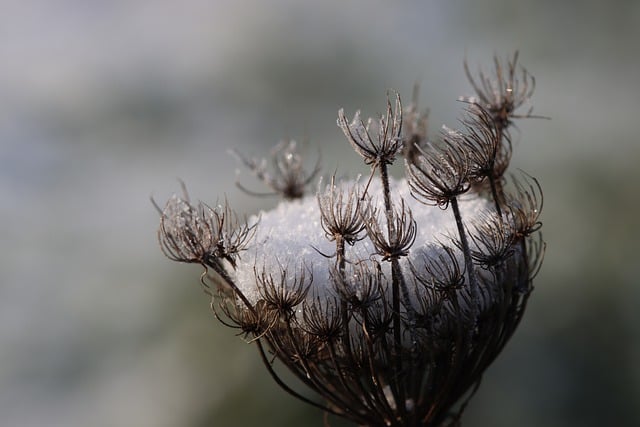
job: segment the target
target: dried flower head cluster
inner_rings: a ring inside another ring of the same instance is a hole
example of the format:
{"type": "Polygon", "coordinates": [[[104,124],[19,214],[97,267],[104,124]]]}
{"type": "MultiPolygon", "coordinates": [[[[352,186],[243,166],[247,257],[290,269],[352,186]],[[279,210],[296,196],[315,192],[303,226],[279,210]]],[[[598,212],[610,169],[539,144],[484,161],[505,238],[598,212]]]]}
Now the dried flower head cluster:
{"type": "Polygon", "coordinates": [[[273,154],[274,172],[268,172],[267,162],[240,158],[271,191],[284,199],[274,210],[240,221],[226,203],[214,209],[203,203],[192,204],[187,195],[172,197],[161,211],[159,238],[162,251],[173,261],[201,264],[205,270],[200,280],[212,297],[212,307],[217,318],[255,344],[268,371],[280,387],[301,400],[363,426],[429,426],[456,425],[487,368],[502,350],[522,318],[545,248],[539,231],[542,194],[538,180],[524,173],[514,176],[507,173],[512,151],[509,129],[514,118],[533,116],[516,111],[532,96],[533,79],[527,71],[516,72],[517,53],[506,67],[496,58],[494,72],[475,79],[464,65],[477,97],[468,98],[459,130],[445,128],[432,140],[427,135],[426,113],[418,112],[416,98],[404,114],[399,94],[389,93],[384,115],[363,122],[358,112],[350,121],[341,109],[336,123],[371,173],[365,183],[331,178],[327,184],[320,182],[316,195],[306,193],[319,171],[318,165],[308,173],[293,141],[279,145],[273,154]],[[282,366],[323,399],[315,401],[282,379],[282,366]],[[407,177],[396,180],[390,176],[389,166],[402,156],[407,177]]]}

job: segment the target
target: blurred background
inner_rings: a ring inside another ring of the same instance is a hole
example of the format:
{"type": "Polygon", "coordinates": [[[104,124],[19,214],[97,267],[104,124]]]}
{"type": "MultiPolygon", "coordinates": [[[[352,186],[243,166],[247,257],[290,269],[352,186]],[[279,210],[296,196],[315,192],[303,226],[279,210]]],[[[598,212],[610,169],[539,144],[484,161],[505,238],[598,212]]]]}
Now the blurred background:
{"type": "MultiPolygon", "coordinates": [[[[319,147],[325,172],[342,171],[353,175],[365,170],[335,124],[338,108],[373,116],[383,110],[387,90],[394,88],[409,101],[414,83],[421,84],[420,104],[429,108],[432,135],[444,122],[454,127],[462,106],[456,98],[473,93],[463,73],[462,60],[490,69],[493,53],[504,58],[519,48],[521,63],[538,79],[533,111],[553,119],[518,121],[521,137],[515,148],[514,165],[539,178],[545,191],[544,232],[549,249],[523,324],[498,360],[486,373],[482,385],[463,418],[464,426],[640,426],[640,285],[638,281],[638,195],[640,148],[637,132],[640,58],[640,1],[488,1],[294,1],[1,0],[0,25],[0,425],[15,427],[48,426],[322,426],[322,414],[285,394],[269,378],[254,349],[216,321],[198,284],[199,268],[174,264],[163,257],[156,242],[158,215],[149,200],[151,195],[161,204],[185,181],[193,198],[212,203],[226,195],[239,212],[252,213],[275,206],[276,200],[251,198],[235,188],[237,162],[226,151],[232,147],[248,155],[262,156],[283,137],[310,140],[306,150],[314,160],[319,147]]],[[[245,185],[260,190],[247,172],[240,176],[245,185]]],[[[332,418],[332,426],[347,425],[332,418]]]]}

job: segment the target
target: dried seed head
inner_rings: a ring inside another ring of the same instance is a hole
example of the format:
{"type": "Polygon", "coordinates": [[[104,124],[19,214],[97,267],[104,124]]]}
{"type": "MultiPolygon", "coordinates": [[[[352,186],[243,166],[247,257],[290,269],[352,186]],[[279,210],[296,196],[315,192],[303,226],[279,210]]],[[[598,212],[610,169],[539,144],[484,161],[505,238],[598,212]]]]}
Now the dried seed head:
{"type": "Polygon", "coordinates": [[[326,234],[327,238],[331,241],[341,240],[351,245],[365,237],[361,234],[365,227],[363,220],[363,202],[360,197],[355,186],[351,188],[346,196],[343,190],[335,185],[335,176],[333,176],[331,182],[323,193],[318,192],[317,197],[321,220],[322,227],[326,234]]]}
{"type": "Polygon", "coordinates": [[[506,65],[496,56],[494,56],[494,68],[492,73],[488,74],[479,69],[477,80],[473,76],[465,59],[464,67],[467,78],[476,93],[476,97],[468,97],[462,98],[464,101],[479,105],[490,112],[494,120],[503,131],[510,126],[512,119],[533,117],[531,108],[524,114],[516,114],[516,110],[529,101],[535,89],[535,78],[522,66],[518,67],[518,50],[508,61],[506,65]]]}
{"type": "Polygon", "coordinates": [[[405,162],[407,174],[412,196],[421,202],[428,205],[435,205],[445,209],[453,198],[467,192],[470,187],[469,181],[471,170],[471,165],[467,151],[462,141],[464,137],[459,133],[444,127],[441,144],[437,145],[429,143],[425,149],[417,148],[420,154],[415,163],[405,162]]]}
{"type": "Polygon", "coordinates": [[[469,156],[471,164],[470,178],[477,184],[488,178],[496,180],[501,180],[510,162],[512,150],[511,142],[502,138],[501,133],[490,112],[478,105],[473,105],[466,109],[466,114],[462,121],[464,132],[461,142],[469,156]]]}
{"type": "Polygon", "coordinates": [[[461,268],[457,255],[452,247],[446,246],[441,244],[429,252],[434,252],[438,255],[433,255],[424,259],[425,264],[424,269],[427,274],[426,277],[421,274],[414,269],[414,273],[421,283],[427,286],[431,286],[437,291],[446,293],[463,287],[465,280],[465,273],[464,268],[461,268]]]}
{"type": "Polygon", "coordinates": [[[341,272],[334,268],[331,269],[331,281],[334,289],[340,301],[347,303],[350,311],[361,313],[367,309],[383,297],[386,291],[385,278],[379,264],[374,261],[371,265],[364,261],[351,265],[347,272],[341,272]]]}
{"type": "MultiPolygon", "coordinates": [[[[514,251],[515,237],[515,231],[509,221],[505,221],[501,216],[496,213],[489,213],[487,212],[475,218],[471,226],[468,234],[472,245],[471,251],[471,255],[474,261],[482,268],[489,269],[498,266],[507,261],[514,251]]],[[[463,245],[456,240],[456,244],[460,249],[463,245]]]]}
{"type": "Polygon", "coordinates": [[[507,202],[518,238],[528,237],[540,229],[542,225],[539,218],[543,207],[543,197],[540,184],[537,179],[523,172],[519,178],[513,175],[511,181],[515,190],[514,194],[507,195],[507,202]]]}
{"type": "Polygon", "coordinates": [[[174,195],[167,202],[161,212],[160,225],[158,231],[158,238],[162,251],[169,259],[179,262],[204,264],[208,252],[212,245],[214,232],[210,212],[206,212],[191,204],[186,195],[184,198],[174,195]]]}
{"type": "Polygon", "coordinates": [[[314,298],[305,300],[302,305],[303,321],[301,328],[308,333],[318,338],[321,342],[334,343],[341,338],[344,331],[344,318],[337,298],[331,298],[327,299],[317,296],[314,298]]]}
{"type": "MultiPolygon", "coordinates": [[[[389,278],[382,272],[382,265],[375,261],[363,261],[353,265],[344,276],[332,275],[333,282],[352,325],[355,329],[350,334],[349,338],[354,346],[361,348],[357,352],[362,356],[366,356],[366,351],[362,347],[367,347],[373,343],[385,340],[393,321],[393,311],[389,293],[389,278]]],[[[388,358],[388,349],[378,352],[379,359],[388,358]]],[[[368,358],[363,359],[364,363],[371,363],[371,354],[368,358]]]]}
{"type": "Polygon", "coordinates": [[[158,232],[158,236],[161,248],[166,256],[172,260],[180,262],[208,265],[226,260],[235,269],[237,257],[246,247],[254,235],[256,225],[240,224],[237,216],[231,209],[226,201],[224,205],[214,209],[201,202],[194,206],[190,202],[186,190],[183,197],[174,196],[170,198],[161,213],[160,226],[158,232]]]}
{"type": "Polygon", "coordinates": [[[245,339],[254,340],[261,337],[273,326],[275,319],[271,311],[265,309],[265,301],[261,300],[255,305],[254,310],[248,310],[246,306],[237,299],[228,295],[225,295],[213,300],[211,304],[212,309],[217,319],[226,326],[240,329],[245,339]],[[224,314],[224,318],[220,315],[220,311],[224,314]]]}
{"type": "Polygon", "coordinates": [[[533,81],[526,71],[516,77],[517,53],[506,68],[496,59],[496,83],[482,74],[472,82],[480,98],[471,100],[460,131],[445,129],[437,143],[426,141],[426,115],[418,112],[415,100],[404,119],[399,95],[378,121],[361,122],[358,113],[350,124],[340,110],[338,124],[355,150],[373,170],[365,191],[358,191],[355,182],[337,186],[334,179],[314,197],[303,197],[305,187],[319,170],[306,174],[292,140],[278,146],[273,157],[274,169],[267,171],[267,161],[242,160],[268,187],[285,198],[275,209],[261,214],[260,228],[254,218],[242,227],[228,205],[214,209],[202,203],[192,205],[187,195],[172,198],[161,212],[159,236],[162,251],[172,260],[209,265],[216,274],[206,271],[200,278],[221,281],[211,305],[218,319],[255,343],[268,371],[284,390],[308,403],[361,425],[436,427],[457,421],[469,394],[515,330],[523,313],[546,247],[539,232],[542,197],[538,181],[528,176],[510,181],[504,176],[511,156],[511,143],[505,129],[531,94],[533,81]],[[291,388],[272,365],[277,359],[303,384],[327,399],[321,405],[291,388]],[[404,148],[407,179],[393,180],[387,167],[404,148]],[[470,187],[488,182],[492,192],[466,192],[470,187]],[[336,262],[327,259],[333,245],[336,251],[336,262]],[[453,213],[425,205],[445,208],[451,203],[453,213]],[[442,233],[454,243],[441,244],[442,233]],[[449,415],[457,403],[461,409],[453,416],[449,415]],[[408,135],[402,137],[403,119],[408,135]],[[371,179],[379,171],[380,180],[371,179]]]}
{"type": "Polygon", "coordinates": [[[420,268],[413,264],[410,265],[416,287],[416,292],[418,303],[418,315],[423,327],[427,327],[434,332],[432,323],[439,319],[445,303],[457,300],[456,295],[465,285],[465,273],[458,260],[453,248],[441,244],[432,246],[428,251],[432,256],[424,256],[423,262],[424,266],[420,268]]]}
{"type": "Polygon", "coordinates": [[[409,163],[413,163],[418,154],[416,147],[424,147],[428,140],[428,110],[420,110],[418,104],[419,86],[415,84],[413,95],[412,102],[404,115],[403,129],[405,134],[402,153],[404,157],[409,163]]]}
{"type": "Polygon", "coordinates": [[[274,192],[272,193],[256,193],[247,189],[238,182],[235,184],[240,188],[249,194],[261,196],[270,195],[279,195],[286,199],[295,199],[304,197],[306,186],[313,181],[320,171],[320,166],[319,159],[311,173],[304,169],[303,159],[297,149],[297,143],[293,140],[282,141],[282,142],[276,146],[271,155],[271,159],[273,163],[273,172],[268,172],[268,163],[266,159],[259,160],[247,158],[235,151],[231,152],[238,157],[252,173],[268,187],[274,192]]]}
{"type": "Polygon", "coordinates": [[[234,269],[236,268],[236,261],[239,256],[240,252],[245,250],[251,240],[254,236],[258,221],[250,225],[245,221],[241,223],[236,213],[232,211],[226,199],[224,205],[214,210],[216,221],[217,239],[214,249],[210,252],[210,256],[218,260],[224,259],[229,262],[234,269]]]}
{"type": "MultiPolygon", "coordinates": [[[[398,201],[392,213],[384,211],[382,200],[361,200],[355,190],[343,191],[334,182],[321,195],[292,202],[283,202],[276,209],[262,214],[259,228],[235,270],[227,262],[228,279],[237,285],[229,293],[216,295],[215,307],[224,323],[236,328],[248,339],[265,348],[307,385],[327,399],[327,408],[362,425],[375,425],[381,420],[390,425],[407,415],[424,420],[423,425],[438,425],[452,404],[460,399],[467,387],[454,390],[445,385],[460,381],[473,383],[483,371],[480,367],[499,352],[501,342],[493,339],[495,329],[499,329],[501,339],[507,339],[515,322],[498,318],[498,313],[521,313],[522,301],[528,291],[525,258],[509,257],[509,274],[502,275],[503,280],[523,277],[514,291],[518,297],[497,299],[498,274],[486,274],[479,283],[483,286],[480,315],[472,307],[468,280],[460,252],[456,247],[435,246],[442,230],[454,227],[454,220],[449,212],[427,207],[410,197],[409,183],[391,180],[390,191],[398,201]],[[343,265],[325,260],[313,247],[326,248],[328,232],[356,236],[347,248],[343,265]],[[361,238],[363,233],[347,233],[345,224],[364,224],[369,238],[361,238]],[[398,278],[398,270],[404,274],[406,287],[398,278]],[[433,389],[443,397],[431,398],[433,389]],[[432,233],[425,230],[436,223],[432,233]]],[[[476,194],[470,194],[459,202],[461,215],[471,222],[478,211],[489,208],[490,203],[476,194]]],[[[269,371],[286,390],[297,396],[274,371],[270,358],[263,353],[269,371]]],[[[371,193],[383,190],[382,182],[372,182],[371,193]]],[[[525,252],[518,248],[518,256],[525,252]]]]}
{"type": "Polygon", "coordinates": [[[382,164],[392,164],[396,156],[402,148],[403,142],[401,137],[402,127],[402,108],[400,96],[396,93],[395,108],[392,108],[391,101],[387,98],[387,109],[385,115],[380,116],[377,125],[373,125],[373,119],[369,119],[366,125],[360,118],[360,112],[356,112],[350,124],[345,116],[343,108],[339,110],[337,123],[356,152],[363,157],[366,164],[375,167],[382,164]],[[376,134],[375,138],[371,135],[374,131],[376,134]]]}
{"type": "Polygon", "coordinates": [[[377,254],[381,256],[384,261],[395,259],[408,255],[410,248],[416,239],[417,225],[410,210],[402,199],[400,207],[392,216],[394,224],[386,229],[382,228],[379,223],[374,210],[369,210],[374,213],[366,220],[365,224],[368,235],[375,247],[377,254]]]}
{"type": "Polygon", "coordinates": [[[427,260],[425,271],[414,270],[413,278],[416,296],[416,328],[421,341],[430,342],[429,346],[425,349],[431,357],[448,352],[451,340],[455,340],[462,334],[456,330],[462,330],[461,325],[472,323],[462,316],[463,310],[459,307],[464,298],[464,272],[459,270],[457,262],[453,264],[447,263],[456,257],[449,258],[447,252],[443,252],[438,257],[427,260]],[[432,274],[428,268],[443,270],[432,274]]]}
{"type": "Polygon", "coordinates": [[[286,320],[292,317],[295,311],[296,307],[304,301],[314,278],[311,273],[308,279],[306,276],[306,268],[300,268],[298,272],[294,272],[293,278],[286,268],[281,267],[279,277],[275,277],[264,268],[261,272],[255,271],[256,284],[262,297],[266,304],[266,309],[276,314],[281,318],[286,320]]]}

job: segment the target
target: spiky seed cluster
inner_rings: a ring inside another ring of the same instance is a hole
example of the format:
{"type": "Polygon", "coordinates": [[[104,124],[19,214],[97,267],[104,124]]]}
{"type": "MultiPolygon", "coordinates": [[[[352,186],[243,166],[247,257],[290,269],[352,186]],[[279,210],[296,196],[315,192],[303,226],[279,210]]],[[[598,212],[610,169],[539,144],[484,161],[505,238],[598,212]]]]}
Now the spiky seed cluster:
{"type": "MultiPolygon", "coordinates": [[[[393,295],[397,296],[401,286],[407,304],[406,296],[407,292],[404,280],[399,271],[398,259],[407,254],[408,248],[412,245],[415,234],[415,227],[411,227],[413,221],[409,210],[409,222],[403,205],[400,219],[395,214],[391,194],[388,168],[394,161],[403,148],[402,127],[403,123],[401,97],[396,93],[394,109],[388,96],[386,115],[381,115],[377,123],[377,137],[375,141],[370,135],[373,119],[369,117],[366,127],[359,117],[360,111],[356,113],[352,121],[349,125],[342,109],[339,110],[337,123],[356,152],[362,156],[365,164],[371,166],[371,174],[364,192],[365,196],[375,172],[379,171],[383,189],[384,211],[388,233],[386,241],[373,215],[365,224],[371,238],[379,253],[383,253],[383,261],[391,261],[393,273],[393,295]]],[[[399,312],[399,298],[395,298],[394,311],[399,312]]],[[[399,322],[396,318],[394,334],[399,335],[399,322]]],[[[372,214],[376,210],[371,208],[372,214]]]]}
{"type": "Polygon", "coordinates": [[[376,253],[381,256],[383,261],[388,261],[392,259],[397,259],[408,255],[409,251],[415,240],[417,229],[417,225],[413,218],[411,211],[401,199],[401,204],[399,209],[392,213],[393,222],[389,228],[381,226],[374,213],[365,223],[368,236],[371,240],[376,250],[376,253]]]}
{"type": "Polygon", "coordinates": [[[268,163],[266,159],[259,160],[245,157],[235,150],[233,152],[257,178],[273,191],[270,193],[257,193],[247,189],[238,182],[235,182],[237,186],[248,194],[257,195],[279,195],[288,200],[302,198],[305,194],[306,187],[316,178],[320,171],[319,159],[311,172],[307,172],[304,168],[302,157],[298,150],[296,141],[292,140],[286,140],[277,145],[272,152],[273,172],[268,172],[268,163]]]}
{"type": "Polygon", "coordinates": [[[318,192],[317,199],[320,212],[322,226],[326,234],[326,237],[331,241],[337,241],[339,246],[343,241],[351,245],[365,237],[361,234],[365,229],[365,224],[363,220],[363,200],[361,200],[356,188],[353,188],[346,194],[337,187],[335,181],[335,176],[332,176],[331,182],[327,187],[325,192],[318,192]]]}
{"type": "Polygon", "coordinates": [[[456,131],[445,128],[442,135],[442,140],[439,145],[429,144],[424,148],[417,148],[418,155],[414,159],[413,163],[406,162],[407,173],[413,195],[423,203],[438,206],[446,210],[452,199],[469,191],[472,164],[463,144],[463,137],[456,131]]]}
{"type": "Polygon", "coordinates": [[[192,205],[185,189],[182,197],[176,196],[170,198],[163,209],[158,209],[161,215],[158,236],[161,249],[168,258],[174,261],[207,265],[212,263],[219,267],[222,260],[226,261],[234,267],[239,254],[246,248],[252,238],[256,227],[240,223],[238,217],[231,209],[226,201],[224,205],[214,209],[202,202],[192,205]]]}
{"type": "Polygon", "coordinates": [[[404,144],[401,137],[402,127],[402,108],[400,96],[396,94],[395,101],[395,108],[391,105],[391,100],[387,99],[386,114],[380,116],[376,124],[372,118],[368,119],[366,125],[360,117],[360,111],[356,112],[351,122],[345,117],[343,108],[339,110],[337,124],[343,131],[349,142],[357,153],[362,156],[366,164],[375,168],[379,166],[392,164],[404,144]],[[371,136],[375,131],[375,137],[371,136]]]}
{"type": "Polygon", "coordinates": [[[509,164],[511,157],[511,152],[512,146],[510,141],[503,141],[501,133],[490,112],[480,106],[475,105],[467,108],[465,116],[462,121],[464,132],[462,143],[466,152],[470,155],[470,159],[473,166],[471,173],[473,181],[482,181],[490,177],[497,179],[501,179],[509,164]]]}
{"type": "MultiPolygon", "coordinates": [[[[476,218],[468,231],[471,245],[476,248],[471,250],[471,256],[475,264],[484,269],[489,269],[507,261],[514,250],[514,242],[516,237],[516,233],[509,221],[504,221],[497,213],[491,212],[489,213],[483,213],[476,218]]],[[[461,242],[455,242],[458,247],[462,250],[463,248],[461,242]]]]}
{"type": "Polygon", "coordinates": [[[476,104],[490,112],[496,125],[502,130],[506,130],[512,123],[512,119],[533,117],[531,107],[525,114],[516,114],[516,110],[529,101],[535,89],[535,78],[522,66],[518,67],[519,54],[517,50],[512,58],[508,59],[506,64],[497,56],[493,57],[494,66],[493,73],[487,74],[480,69],[477,79],[470,70],[466,60],[464,64],[465,73],[475,92],[475,96],[462,98],[466,101],[476,104]]]}
{"type": "Polygon", "coordinates": [[[526,174],[516,178],[507,174],[512,149],[508,131],[516,109],[529,100],[534,79],[525,71],[516,76],[517,52],[506,68],[495,59],[495,76],[481,75],[474,81],[465,62],[465,70],[478,95],[467,109],[460,130],[444,129],[433,142],[426,137],[426,115],[418,113],[416,99],[404,118],[400,97],[387,101],[385,115],[363,122],[358,114],[349,122],[341,109],[337,121],[350,144],[372,171],[364,190],[355,182],[336,183],[335,177],[313,197],[303,198],[305,188],[318,172],[318,167],[308,174],[293,142],[278,146],[273,155],[274,173],[267,172],[266,161],[241,159],[260,180],[286,200],[275,210],[241,224],[228,206],[213,209],[202,203],[193,205],[186,196],[171,198],[161,213],[159,236],[161,249],[171,260],[204,265],[203,283],[217,283],[211,306],[216,316],[225,325],[239,329],[247,341],[254,342],[269,373],[285,391],[310,404],[363,426],[428,426],[459,425],[459,418],[487,369],[519,325],[545,250],[539,230],[543,196],[538,181],[526,174]],[[275,360],[325,400],[321,403],[306,397],[281,378],[275,360]],[[396,182],[389,176],[388,168],[399,155],[404,155],[406,179],[396,182]],[[430,220],[448,225],[436,234],[429,234],[430,220]]]}
{"type": "Polygon", "coordinates": [[[286,322],[288,322],[294,314],[296,308],[304,301],[310,285],[312,281],[312,277],[306,279],[305,268],[301,268],[299,272],[294,272],[293,277],[289,277],[291,273],[286,269],[281,267],[279,277],[274,277],[265,270],[255,273],[256,283],[262,299],[266,304],[265,308],[286,322]]]}
{"type": "Polygon", "coordinates": [[[403,125],[404,133],[404,137],[402,155],[412,164],[418,154],[416,148],[425,146],[428,140],[428,110],[421,110],[418,105],[419,91],[419,87],[417,84],[414,88],[412,102],[407,109],[404,115],[403,125]]]}
{"type": "Polygon", "coordinates": [[[542,211],[543,204],[542,189],[537,179],[523,172],[521,178],[512,177],[512,184],[515,189],[515,195],[507,195],[507,201],[516,232],[518,237],[522,239],[530,236],[535,233],[541,228],[540,215],[542,211]]]}

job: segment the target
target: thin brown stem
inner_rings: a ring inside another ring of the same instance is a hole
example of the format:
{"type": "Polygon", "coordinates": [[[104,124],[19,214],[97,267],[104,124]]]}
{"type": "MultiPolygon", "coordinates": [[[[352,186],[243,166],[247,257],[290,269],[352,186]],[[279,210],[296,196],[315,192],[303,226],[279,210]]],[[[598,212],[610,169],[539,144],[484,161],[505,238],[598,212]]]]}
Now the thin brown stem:
{"type": "Polygon", "coordinates": [[[474,321],[477,314],[479,301],[479,292],[477,280],[474,270],[473,262],[470,249],[458,203],[457,197],[453,197],[451,200],[451,204],[453,211],[459,235],[465,261],[465,268],[471,292],[471,304],[472,302],[471,312],[473,313],[474,321]]]}

